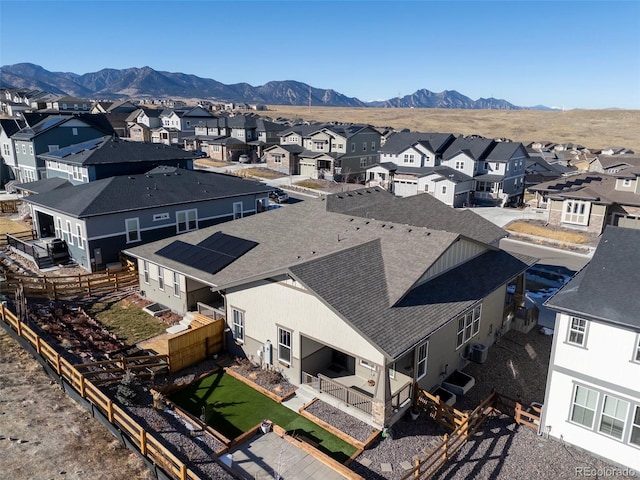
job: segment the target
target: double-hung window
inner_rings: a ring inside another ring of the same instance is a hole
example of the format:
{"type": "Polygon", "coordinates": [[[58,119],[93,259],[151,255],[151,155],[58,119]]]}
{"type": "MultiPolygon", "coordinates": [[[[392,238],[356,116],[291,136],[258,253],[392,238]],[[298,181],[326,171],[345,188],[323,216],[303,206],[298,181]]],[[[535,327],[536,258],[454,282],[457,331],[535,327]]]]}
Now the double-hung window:
{"type": "Polygon", "coordinates": [[[127,243],[138,242],[141,238],[140,239],[139,218],[131,218],[125,220],[126,232],[126,239],[127,243]]]}
{"type": "Polygon", "coordinates": [[[238,309],[232,308],[233,326],[233,339],[239,342],[244,342],[244,330],[245,326],[244,321],[244,312],[238,309]]]}
{"type": "Polygon", "coordinates": [[[605,395],[600,419],[599,432],[621,440],[624,432],[625,422],[628,411],[629,403],[625,401],[609,395],[605,395]]]}
{"type": "Polygon", "coordinates": [[[197,228],[197,213],[196,209],[181,211],[176,212],[177,228],[177,233],[181,233],[198,229],[197,228]]]}
{"type": "Polygon", "coordinates": [[[278,328],[278,360],[290,366],[292,357],[292,331],[279,327],[278,328]]]}
{"type": "Polygon", "coordinates": [[[177,272],[173,272],[173,284],[174,296],[176,297],[180,297],[180,286],[179,275],[177,272]]]}
{"type": "Polygon", "coordinates": [[[576,385],[573,397],[570,420],[573,422],[592,429],[594,420],[598,396],[598,392],[579,385],[576,385]]]}
{"type": "Polygon", "coordinates": [[[76,224],[77,242],[78,246],[80,249],[84,249],[84,240],[82,231],[82,227],[80,224],[76,224]]]}
{"type": "Polygon", "coordinates": [[[630,434],[629,443],[636,446],[640,447],[640,405],[636,405],[635,408],[634,414],[632,418],[631,432],[630,434]]]}
{"type": "Polygon", "coordinates": [[[586,340],[587,321],[583,319],[575,317],[571,317],[570,319],[568,336],[566,341],[571,344],[581,346],[585,346],[586,340]]]}
{"type": "Polygon", "coordinates": [[[162,291],[164,291],[164,271],[163,267],[159,266],[158,267],[158,289],[162,291]]]}
{"type": "Polygon", "coordinates": [[[145,284],[149,284],[149,265],[148,261],[144,260],[143,263],[143,280],[145,284]]]}
{"type": "Polygon", "coordinates": [[[427,371],[428,346],[428,342],[425,342],[417,347],[417,371],[416,380],[419,380],[426,375],[427,371]]]}
{"type": "Polygon", "coordinates": [[[638,335],[636,341],[634,350],[633,361],[636,362],[640,363],[640,335],[638,335]]]}

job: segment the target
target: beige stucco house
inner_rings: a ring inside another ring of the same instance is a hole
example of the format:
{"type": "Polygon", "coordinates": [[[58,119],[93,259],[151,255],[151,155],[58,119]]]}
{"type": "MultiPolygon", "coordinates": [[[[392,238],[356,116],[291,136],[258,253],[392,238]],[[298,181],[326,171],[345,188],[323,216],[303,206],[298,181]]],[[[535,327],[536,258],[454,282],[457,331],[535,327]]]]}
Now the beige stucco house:
{"type": "Polygon", "coordinates": [[[399,198],[380,188],[367,188],[348,193],[331,195],[324,200],[311,200],[124,251],[138,260],[141,287],[147,297],[182,313],[198,308],[198,302],[224,310],[228,326],[227,348],[230,354],[246,357],[257,363],[278,369],[292,382],[320,397],[330,395],[341,399],[345,409],[359,409],[374,426],[388,426],[402,417],[410,407],[415,383],[425,389],[437,388],[448,375],[466,365],[474,348],[488,349],[499,335],[515,325],[513,305],[521,302],[524,289],[523,273],[535,260],[511,255],[494,246],[507,233],[470,211],[456,211],[428,195],[399,198]],[[160,271],[163,289],[157,284],[160,271]]]}

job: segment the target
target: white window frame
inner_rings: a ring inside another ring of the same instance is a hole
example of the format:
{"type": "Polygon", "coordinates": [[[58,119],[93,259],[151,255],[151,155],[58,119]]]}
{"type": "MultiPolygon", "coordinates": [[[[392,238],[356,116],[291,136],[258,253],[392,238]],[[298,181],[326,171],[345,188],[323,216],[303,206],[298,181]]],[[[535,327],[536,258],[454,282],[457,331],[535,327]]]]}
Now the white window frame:
{"type": "Polygon", "coordinates": [[[396,363],[394,362],[388,365],[388,375],[390,379],[395,379],[396,375],[396,363]]]}
{"type": "Polygon", "coordinates": [[[456,346],[456,350],[463,347],[467,343],[475,336],[479,333],[482,314],[482,305],[477,305],[472,309],[461,315],[456,319],[457,325],[456,346]]]}
{"type": "Polygon", "coordinates": [[[599,392],[581,385],[575,385],[572,394],[571,406],[570,411],[569,421],[577,425],[580,425],[589,429],[593,429],[594,423],[595,423],[596,413],[599,397],[599,392]],[[586,390],[586,403],[578,403],[577,398],[579,389],[586,390]],[[592,413],[591,421],[588,425],[584,423],[584,411],[588,411],[592,413]],[[582,421],[575,419],[576,413],[576,407],[582,408],[582,421]],[[591,405],[589,404],[590,394],[595,394],[595,400],[591,405]]]}
{"type": "Polygon", "coordinates": [[[463,161],[456,161],[455,165],[455,169],[458,170],[463,170],[464,168],[465,162],[463,161]]]}
{"type": "Polygon", "coordinates": [[[175,297],[180,298],[180,281],[178,272],[173,271],[173,288],[174,292],[173,293],[175,297]]]}
{"type": "Polygon", "coordinates": [[[631,418],[631,422],[629,440],[629,445],[640,447],[640,405],[634,405],[634,412],[631,418]]]}
{"type": "Polygon", "coordinates": [[[374,364],[369,362],[369,361],[362,359],[361,358],[359,362],[362,367],[372,371],[377,371],[377,366],[374,364]]]}
{"type": "Polygon", "coordinates": [[[356,151],[356,147],[355,143],[352,143],[351,146],[351,151],[352,153],[356,151]]]}
{"type": "Polygon", "coordinates": [[[631,179],[626,178],[624,179],[623,180],[623,186],[626,187],[630,187],[631,185],[631,179]]]}
{"type": "Polygon", "coordinates": [[[282,162],[283,156],[282,154],[273,154],[272,156],[274,163],[279,164],[283,163],[282,162]]]}
{"type": "Polygon", "coordinates": [[[569,344],[578,346],[582,347],[586,347],[586,343],[588,327],[588,321],[584,319],[577,317],[570,316],[568,326],[567,338],[566,342],[569,344]]]}
{"type": "Polygon", "coordinates": [[[233,205],[233,220],[239,219],[243,217],[244,212],[243,211],[243,203],[241,202],[234,202],[233,205]]]}
{"type": "Polygon", "coordinates": [[[591,206],[591,202],[573,199],[568,199],[563,201],[562,212],[562,222],[572,224],[587,226],[588,225],[591,206]]]}
{"type": "Polygon", "coordinates": [[[292,342],[293,332],[290,330],[282,327],[278,327],[277,331],[278,335],[278,360],[283,363],[287,365],[291,365],[292,361],[292,342]],[[288,358],[282,354],[285,352],[289,353],[288,354],[288,358]]]}
{"type": "Polygon", "coordinates": [[[232,314],[232,334],[235,341],[240,343],[244,343],[245,323],[244,317],[246,312],[233,307],[231,308],[232,314]]]}
{"type": "Polygon", "coordinates": [[[166,290],[165,289],[164,274],[164,268],[158,264],[157,268],[158,274],[158,289],[162,291],[166,290]]]}
{"type": "Polygon", "coordinates": [[[34,154],[33,144],[30,144],[29,147],[29,154],[32,155],[34,154]]]}
{"type": "Polygon", "coordinates": [[[325,142],[323,141],[314,141],[314,150],[321,151],[325,150],[325,142]]]}
{"type": "Polygon", "coordinates": [[[403,163],[407,164],[408,163],[413,164],[415,159],[415,158],[414,154],[404,154],[403,159],[403,163]]]}
{"type": "Polygon", "coordinates": [[[632,358],[632,362],[639,363],[640,363],[640,334],[638,334],[636,338],[635,346],[634,351],[632,358]]]}
{"type": "Polygon", "coordinates": [[[76,230],[78,242],[78,245],[77,245],[80,249],[84,249],[84,241],[82,229],[82,225],[80,224],[76,224],[76,230]]]}
{"type": "Polygon", "coordinates": [[[197,214],[197,209],[188,209],[190,210],[176,211],[176,229],[177,233],[182,233],[190,231],[197,230],[198,221],[197,214]]]}
{"type": "Polygon", "coordinates": [[[138,216],[133,218],[129,218],[125,219],[125,223],[126,241],[127,244],[131,243],[140,242],[141,238],[139,220],[138,216]],[[134,228],[130,228],[130,222],[135,222],[134,228]]]}
{"type": "Polygon", "coordinates": [[[7,143],[3,143],[3,155],[8,156],[10,156],[10,145],[7,143]]]}
{"type": "Polygon", "coordinates": [[[147,260],[143,260],[143,280],[145,284],[149,284],[150,283],[149,270],[149,263],[147,260]]]}
{"type": "Polygon", "coordinates": [[[620,440],[624,438],[627,417],[629,410],[629,402],[608,394],[604,394],[604,398],[600,412],[600,419],[598,428],[598,432],[605,436],[620,440]],[[614,413],[605,413],[605,409],[607,405],[609,399],[614,409],[614,413]],[[617,422],[622,424],[620,429],[619,436],[615,434],[614,429],[617,422]],[[619,407],[624,403],[624,413],[619,417],[619,407]],[[609,424],[605,426],[605,420],[610,420],[609,424]],[[602,431],[604,427],[609,431],[602,431]]]}
{"type": "Polygon", "coordinates": [[[56,217],[56,219],[55,234],[56,238],[63,238],[62,221],[60,217],[56,217]]]}
{"type": "Polygon", "coordinates": [[[430,342],[426,341],[416,347],[416,382],[422,378],[427,374],[428,366],[428,349],[429,343],[430,342]]]}
{"type": "Polygon", "coordinates": [[[66,220],[65,223],[65,233],[64,235],[66,240],[69,245],[74,245],[73,240],[72,229],[70,220],[66,220]]]}

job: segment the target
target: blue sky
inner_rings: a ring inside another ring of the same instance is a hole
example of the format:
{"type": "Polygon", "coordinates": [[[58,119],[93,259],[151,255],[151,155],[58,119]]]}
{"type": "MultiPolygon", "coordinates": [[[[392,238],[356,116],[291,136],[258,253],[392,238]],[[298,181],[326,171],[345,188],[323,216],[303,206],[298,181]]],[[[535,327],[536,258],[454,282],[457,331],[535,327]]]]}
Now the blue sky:
{"type": "Polygon", "coordinates": [[[192,74],[230,84],[244,82],[257,86],[272,80],[297,80],[319,88],[330,88],[348,96],[368,101],[407,95],[423,88],[433,91],[455,90],[474,99],[493,96],[523,106],[543,105],[570,108],[640,108],[640,1],[427,1],[231,1],[95,0],[62,1],[0,0],[0,66],[30,61],[52,71],[66,71],[82,74],[106,68],[151,67],[157,70],[192,74]]]}

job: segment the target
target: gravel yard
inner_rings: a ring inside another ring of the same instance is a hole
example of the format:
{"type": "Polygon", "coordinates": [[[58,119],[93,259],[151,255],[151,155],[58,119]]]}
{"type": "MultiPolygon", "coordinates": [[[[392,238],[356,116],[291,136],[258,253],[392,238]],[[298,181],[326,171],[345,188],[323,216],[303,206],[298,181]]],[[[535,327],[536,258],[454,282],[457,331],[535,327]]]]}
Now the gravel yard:
{"type": "MultiPolygon", "coordinates": [[[[543,479],[578,478],[577,468],[594,468],[603,471],[611,466],[583,452],[553,439],[547,439],[537,435],[536,431],[528,427],[516,425],[512,418],[505,415],[496,415],[488,418],[472,438],[453,457],[435,478],[445,480],[514,478],[533,479],[543,479]]],[[[463,397],[459,397],[455,406],[458,410],[470,411],[494,389],[500,393],[527,402],[543,402],[549,358],[553,336],[544,335],[535,328],[527,334],[509,330],[489,351],[487,361],[483,364],[470,363],[463,371],[475,377],[476,385],[463,397]]],[[[412,464],[415,457],[423,457],[441,442],[443,434],[450,432],[422,413],[417,420],[403,419],[391,428],[391,438],[381,439],[357,458],[350,467],[365,478],[377,480],[398,480],[408,472],[401,465],[404,461],[412,464]],[[392,468],[391,472],[383,472],[382,467],[386,463],[392,468]]]]}
{"type": "Polygon", "coordinates": [[[373,432],[372,427],[366,423],[350,415],[343,412],[337,408],[321,400],[317,400],[305,409],[305,411],[324,421],[355,439],[363,443],[367,441],[373,432]]]}

